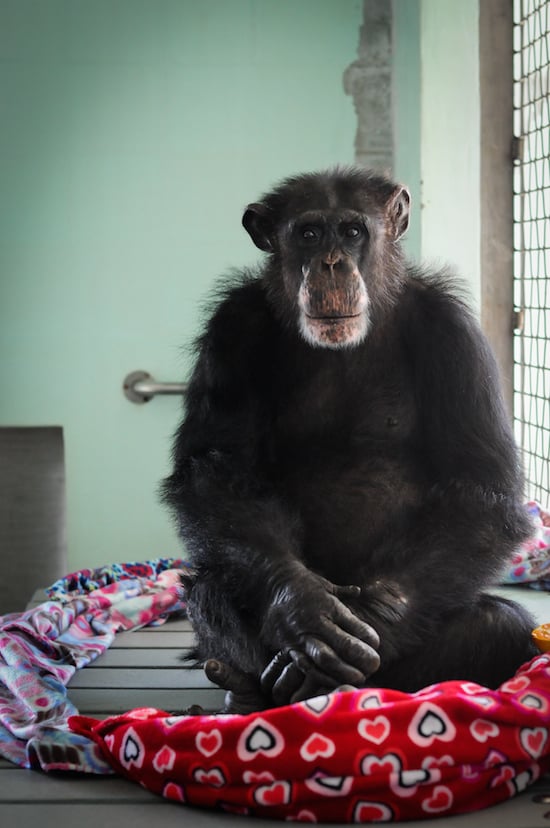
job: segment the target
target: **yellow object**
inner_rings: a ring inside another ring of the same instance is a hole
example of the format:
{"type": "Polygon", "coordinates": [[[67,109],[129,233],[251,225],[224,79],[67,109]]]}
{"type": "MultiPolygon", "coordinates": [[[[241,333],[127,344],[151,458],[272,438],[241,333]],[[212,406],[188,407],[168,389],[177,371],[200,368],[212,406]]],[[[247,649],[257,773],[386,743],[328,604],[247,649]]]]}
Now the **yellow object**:
{"type": "Polygon", "coordinates": [[[539,649],[543,652],[550,652],[550,623],[546,623],[538,627],[532,632],[532,636],[539,649]]]}

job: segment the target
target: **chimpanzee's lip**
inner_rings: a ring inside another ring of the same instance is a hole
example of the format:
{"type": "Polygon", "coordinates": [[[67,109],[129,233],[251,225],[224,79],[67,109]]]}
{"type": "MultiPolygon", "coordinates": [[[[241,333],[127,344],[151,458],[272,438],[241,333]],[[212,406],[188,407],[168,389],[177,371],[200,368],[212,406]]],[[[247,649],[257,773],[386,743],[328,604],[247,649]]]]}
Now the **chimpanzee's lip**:
{"type": "Polygon", "coordinates": [[[344,315],[313,316],[306,313],[307,318],[316,321],[336,322],[344,320],[355,319],[362,317],[364,315],[361,313],[344,315]]]}

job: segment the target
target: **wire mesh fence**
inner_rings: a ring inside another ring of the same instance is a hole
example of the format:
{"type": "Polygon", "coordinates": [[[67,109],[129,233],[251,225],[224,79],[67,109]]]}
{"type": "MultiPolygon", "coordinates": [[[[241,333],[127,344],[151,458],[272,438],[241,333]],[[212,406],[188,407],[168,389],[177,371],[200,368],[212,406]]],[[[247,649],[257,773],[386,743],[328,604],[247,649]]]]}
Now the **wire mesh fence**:
{"type": "Polygon", "coordinates": [[[514,413],[516,436],[522,448],[526,476],[527,496],[550,506],[550,182],[550,0],[514,0],[514,125],[515,145],[514,190],[514,299],[517,323],[514,345],[514,413]]]}

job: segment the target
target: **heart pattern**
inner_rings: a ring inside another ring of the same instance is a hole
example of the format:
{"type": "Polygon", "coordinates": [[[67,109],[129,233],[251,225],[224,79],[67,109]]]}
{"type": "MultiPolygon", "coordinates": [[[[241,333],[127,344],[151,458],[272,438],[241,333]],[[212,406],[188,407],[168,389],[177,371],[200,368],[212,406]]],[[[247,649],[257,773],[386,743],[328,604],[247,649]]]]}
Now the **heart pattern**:
{"type": "Polygon", "coordinates": [[[550,654],[535,658],[497,691],[467,682],[447,682],[410,694],[382,688],[347,690],[255,714],[175,716],[146,708],[99,722],[83,717],[71,718],[71,726],[81,734],[93,738],[118,771],[156,793],[178,802],[287,821],[344,823],[406,821],[438,817],[495,804],[517,794],[550,769],[550,654]]]}
{"type": "Polygon", "coordinates": [[[315,814],[311,811],[305,809],[301,809],[295,816],[288,816],[288,821],[304,822],[309,823],[317,823],[317,818],[315,814]]]}
{"type": "Polygon", "coordinates": [[[198,750],[205,756],[210,757],[216,753],[222,746],[222,737],[221,732],[217,729],[213,729],[208,732],[199,731],[196,736],[195,743],[198,750]]]}
{"type": "Polygon", "coordinates": [[[525,707],[546,713],[548,710],[548,701],[544,697],[532,692],[530,692],[518,699],[519,704],[525,707]]]}
{"type": "Polygon", "coordinates": [[[490,739],[496,738],[500,732],[499,726],[493,722],[481,719],[477,719],[470,724],[470,731],[475,739],[480,742],[486,742],[490,739]]]}
{"type": "Polygon", "coordinates": [[[360,767],[361,773],[366,776],[373,775],[386,775],[390,787],[398,796],[405,797],[413,796],[416,792],[419,785],[425,784],[436,775],[438,780],[440,775],[438,771],[432,772],[426,768],[408,769],[403,769],[401,758],[396,754],[390,753],[382,756],[374,755],[367,755],[361,760],[360,767]]]}
{"type": "Polygon", "coordinates": [[[393,813],[391,808],[386,804],[374,802],[359,802],[355,807],[353,814],[353,823],[359,823],[382,822],[390,822],[393,818],[393,813]]]}
{"type": "Polygon", "coordinates": [[[214,767],[207,770],[207,769],[200,767],[193,770],[193,777],[195,781],[202,785],[207,785],[215,787],[221,787],[225,784],[226,780],[222,770],[218,767],[214,767]]]}
{"type": "Polygon", "coordinates": [[[276,781],[269,785],[262,785],[257,788],[254,795],[254,799],[258,804],[263,805],[270,806],[287,804],[290,800],[291,794],[291,784],[285,781],[276,781]]]}
{"type": "Polygon", "coordinates": [[[255,772],[248,770],[243,773],[243,779],[244,783],[249,785],[259,783],[271,782],[274,781],[274,777],[272,773],[268,771],[255,772]]]}
{"type": "Polygon", "coordinates": [[[470,698],[471,704],[475,704],[484,710],[489,710],[495,707],[496,703],[492,697],[488,696],[481,695],[477,695],[470,698]]]}
{"type": "Polygon", "coordinates": [[[362,719],[358,724],[358,732],[363,738],[380,746],[388,737],[391,728],[389,720],[384,716],[378,716],[373,719],[362,719]]]}
{"type": "Polygon", "coordinates": [[[490,783],[493,788],[497,787],[501,785],[505,785],[512,781],[515,777],[515,772],[514,768],[510,765],[502,765],[499,770],[496,776],[494,776],[490,783]]]}
{"type": "Polygon", "coordinates": [[[403,788],[416,788],[418,785],[426,783],[430,778],[430,774],[428,770],[424,769],[414,770],[402,771],[399,775],[399,785],[403,788]]]}
{"type": "Polygon", "coordinates": [[[444,769],[447,767],[452,767],[455,765],[455,761],[452,756],[446,754],[437,757],[427,756],[422,761],[422,768],[432,771],[432,778],[434,770],[439,769],[444,769]]]}
{"type": "Polygon", "coordinates": [[[348,795],[352,788],[353,784],[353,777],[349,776],[341,776],[337,777],[325,775],[318,773],[305,781],[306,787],[318,795],[324,797],[343,797],[348,795]]]}
{"type": "Polygon", "coordinates": [[[270,757],[278,756],[284,748],[285,741],[280,731],[262,717],[257,717],[244,729],[240,737],[237,747],[237,755],[243,761],[251,761],[259,755],[270,757]]]}
{"type": "Polygon", "coordinates": [[[361,760],[360,767],[361,773],[366,776],[378,773],[395,774],[401,772],[402,768],[402,764],[400,759],[396,754],[390,753],[382,756],[374,755],[367,755],[361,760]]]}
{"type": "Polygon", "coordinates": [[[323,696],[314,697],[301,703],[303,708],[306,712],[311,713],[316,717],[321,716],[329,709],[334,701],[333,696],[321,695],[323,696]]]}
{"type": "Polygon", "coordinates": [[[153,766],[158,773],[163,773],[164,771],[171,770],[174,766],[176,758],[176,751],[168,745],[164,745],[155,755],[153,759],[153,766]]]}
{"type": "Polygon", "coordinates": [[[336,749],[333,741],[318,733],[313,733],[303,744],[300,749],[300,754],[305,761],[310,762],[314,761],[319,758],[327,758],[333,755],[336,749]]]}
{"type": "Polygon", "coordinates": [[[518,774],[512,779],[511,795],[521,793],[531,784],[535,781],[534,777],[530,770],[527,770],[522,773],[518,774]]]}
{"type": "Polygon", "coordinates": [[[499,751],[495,750],[491,750],[488,754],[483,764],[485,768],[497,767],[503,765],[508,761],[506,755],[499,751]]]}
{"type": "Polygon", "coordinates": [[[441,706],[437,706],[430,702],[424,702],[419,706],[412,719],[408,729],[408,735],[410,740],[421,747],[428,747],[437,741],[449,742],[454,740],[456,735],[456,727],[441,706]]]}
{"type": "Polygon", "coordinates": [[[124,740],[122,744],[119,758],[121,763],[127,770],[134,766],[138,768],[142,767],[146,752],[143,744],[140,738],[134,728],[130,727],[127,732],[124,740]]]}
{"type": "Polygon", "coordinates": [[[533,728],[523,728],[520,733],[520,741],[523,748],[528,755],[534,759],[538,759],[547,743],[548,739],[548,730],[544,727],[537,727],[533,728]]]}
{"type": "Polygon", "coordinates": [[[365,693],[360,696],[358,705],[359,709],[366,710],[380,708],[381,702],[379,694],[374,692],[369,691],[368,693],[365,693]]]}
{"type": "Polygon", "coordinates": [[[423,801],[422,806],[423,810],[429,813],[440,813],[449,810],[452,804],[453,798],[452,793],[448,787],[442,786],[436,786],[431,796],[423,801]]]}
{"type": "Polygon", "coordinates": [[[501,687],[501,691],[507,693],[516,693],[526,689],[530,684],[530,678],[526,675],[520,675],[522,676],[517,676],[510,680],[504,683],[501,687]]]}
{"type": "Polygon", "coordinates": [[[183,787],[177,784],[172,782],[168,782],[164,787],[162,793],[163,796],[169,799],[183,803],[186,801],[184,789],[183,787]]]}
{"type": "Polygon", "coordinates": [[[468,695],[474,695],[482,692],[482,693],[486,690],[482,686],[472,682],[464,682],[460,684],[460,691],[468,695]]]}

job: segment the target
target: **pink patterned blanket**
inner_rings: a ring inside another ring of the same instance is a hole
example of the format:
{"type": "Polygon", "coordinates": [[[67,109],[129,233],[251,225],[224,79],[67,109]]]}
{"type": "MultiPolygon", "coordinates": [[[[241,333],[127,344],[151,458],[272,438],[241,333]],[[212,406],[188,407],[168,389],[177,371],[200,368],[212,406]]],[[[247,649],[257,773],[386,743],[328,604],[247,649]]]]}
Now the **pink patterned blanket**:
{"type": "Polygon", "coordinates": [[[142,564],[119,564],[100,570],[86,570],[71,576],[53,586],[50,591],[57,598],[25,612],[10,614],[0,618],[0,755],[22,767],[38,767],[44,770],[64,770],[104,773],[113,772],[94,744],[69,730],[67,724],[68,717],[78,712],[67,698],[66,686],[76,670],[91,662],[109,647],[118,631],[136,629],[152,623],[162,622],[169,614],[185,610],[180,575],[188,569],[181,559],[158,559],[142,564]]]}
{"type": "Polygon", "coordinates": [[[93,738],[119,773],[157,794],[180,803],[289,821],[362,823],[389,822],[443,816],[486,808],[516,795],[550,769],[550,656],[547,652],[524,666],[495,692],[468,681],[441,682],[411,695],[388,689],[369,688],[337,693],[247,715],[174,716],[155,709],[138,709],[100,722],[88,717],[71,717],[69,725],[81,734],[93,738]]]}

